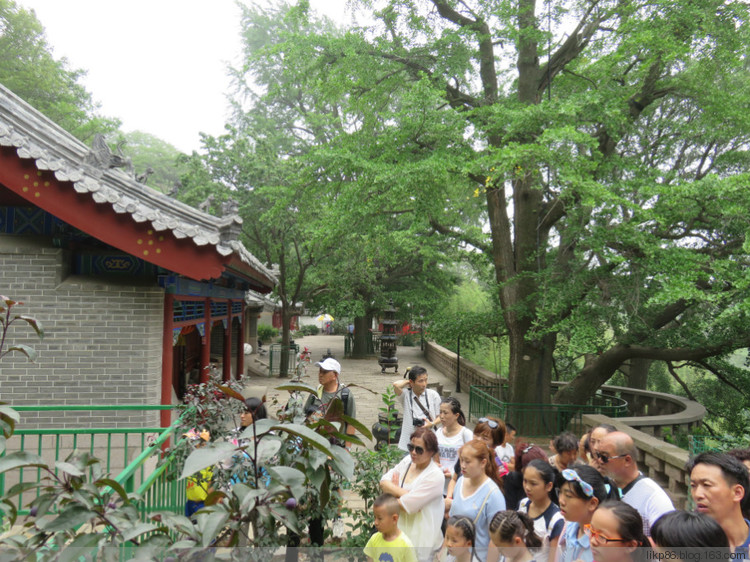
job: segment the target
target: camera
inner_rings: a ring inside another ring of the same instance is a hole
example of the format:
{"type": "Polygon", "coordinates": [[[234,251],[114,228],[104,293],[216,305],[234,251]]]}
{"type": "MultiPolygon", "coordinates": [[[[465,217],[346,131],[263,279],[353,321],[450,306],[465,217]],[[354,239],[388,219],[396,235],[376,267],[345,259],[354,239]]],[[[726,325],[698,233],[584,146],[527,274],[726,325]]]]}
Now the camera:
{"type": "Polygon", "coordinates": [[[424,426],[426,422],[426,420],[422,418],[419,419],[413,418],[413,427],[416,428],[424,426]]]}

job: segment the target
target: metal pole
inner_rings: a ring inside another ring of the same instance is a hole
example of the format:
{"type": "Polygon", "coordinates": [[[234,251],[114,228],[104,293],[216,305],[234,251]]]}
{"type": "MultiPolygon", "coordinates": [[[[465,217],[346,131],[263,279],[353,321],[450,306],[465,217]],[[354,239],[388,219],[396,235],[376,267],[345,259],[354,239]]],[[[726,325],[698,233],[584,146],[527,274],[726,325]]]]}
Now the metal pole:
{"type": "Polygon", "coordinates": [[[459,393],[461,392],[460,379],[460,334],[457,341],[457,360],[456,383],[456,392],[459,393]]]}

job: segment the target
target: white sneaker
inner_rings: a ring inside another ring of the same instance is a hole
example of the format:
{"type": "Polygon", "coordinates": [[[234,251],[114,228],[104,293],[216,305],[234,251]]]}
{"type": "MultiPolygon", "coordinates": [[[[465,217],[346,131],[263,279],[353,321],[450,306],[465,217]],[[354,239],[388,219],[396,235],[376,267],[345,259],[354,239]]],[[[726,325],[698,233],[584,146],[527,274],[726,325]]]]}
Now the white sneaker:
{"type": "Polygon", "coordinates": [[[334,538],[343,538],[345,534],[345,525],[343,521],[340,517],[334,519],[332,527],[332,534],[334,538]]]}

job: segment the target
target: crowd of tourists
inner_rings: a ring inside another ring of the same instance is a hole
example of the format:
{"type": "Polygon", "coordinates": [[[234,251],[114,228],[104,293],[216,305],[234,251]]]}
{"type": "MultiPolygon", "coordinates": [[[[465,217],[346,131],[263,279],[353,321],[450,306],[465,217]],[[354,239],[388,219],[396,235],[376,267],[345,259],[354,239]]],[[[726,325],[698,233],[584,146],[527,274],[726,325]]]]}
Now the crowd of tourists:
{"type": "MultiPolygon", "coordinates": [[[[417,365],[393,384],[404,419],[398,446],[405,456],[381,477],[382,494],[374,503],[373,512],[376,531],[365,548],[366,557],[379,562],[483,561],[531,562],[625,562],[637,560],[701,559],[701,555],[685,556],[685,549],[704,548],[720,555],[709,559],[747,558],[750,541],[750,450],[698,454],[687,463],[694,511],[676,510],[666,490],[639,470],[637,449],[630,435],[604,423],[579,436],[566,432],[550,441],[551,456],[541,447],[516,436],[524,431],[493,415],[479,418],[471,430],[458,399],[444,396],[427,387],[428,372],[417,365]]],[[[311,417],[323,415],[334,398],[341,398],[346,415],[356,418],[355,398],[340,380],[341,366],[334,358],[319,361],[319,387],[304,406],[311,417]]],[[[257,398],[249,398],[243,426],[267,415],[257,398]]],[[[324,521],[313,520],[309,530],[311,545],[323,545],[324,521]]],[[[291,533],[289,546],[299,546],[299,537],[291,533]]],[[[342,426],[340,431],[351,434],[355,428],[342,426]]]]}
{"type": "Polygon", "coordinates": [[[550,443],[551,457],[541,447],[516,438],[524,430],[491,415],[478,419],[472,431],[456,397],[441,397],[427,386],[428,373],[422,367],[412,367],[404,380],[393,382],[404,418],[399,446],[407,455],[381,478],[382,495],[374,508],[377,531],[364,551],[373,560],[406,560],[424,562],[435,560],[530,562],[585,562],[685,558],[683,549],[701,548],[733,558],[747,558],[750,541],[750,505],[750,450],[737,450],[726,453],[701,453],[688,463],[694,511],[676,510],[666,490],[639,470],[637,449],[630,435],[604,423],[579,436],[567,432],[555,437],[550,443]]]}

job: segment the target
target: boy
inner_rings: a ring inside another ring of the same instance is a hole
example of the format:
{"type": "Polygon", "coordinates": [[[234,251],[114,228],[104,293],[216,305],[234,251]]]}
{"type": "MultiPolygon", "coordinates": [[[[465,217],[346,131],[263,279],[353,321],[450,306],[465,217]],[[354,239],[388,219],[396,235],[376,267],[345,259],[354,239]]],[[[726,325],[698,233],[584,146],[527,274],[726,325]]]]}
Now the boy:
{"type": "MultiPolygon", "coordinates": [[[[213,474],[210,466],[187,478],[187,482],[185,514],[186,517],[191,517],[195,512],[204,507],[204,503],[209,493],[213,491],[211,487],[211,482],[213,474]]],[[[205,429],[199,432],[195,429],[192,429],[183,435],[189,439],[192,446],[199,448],[204,446],[210,439],[210,433],[205,429]]]]}
{"type": "Polygon", "coordinates": [[[377,532],[369,540],[364,550],[369,562],[417,562],[415,550],[410,539],[398,528],[399,506],[397,498],[390,494],[383,494],[376,499],[373,504],[374,522],[377,532]]]}

